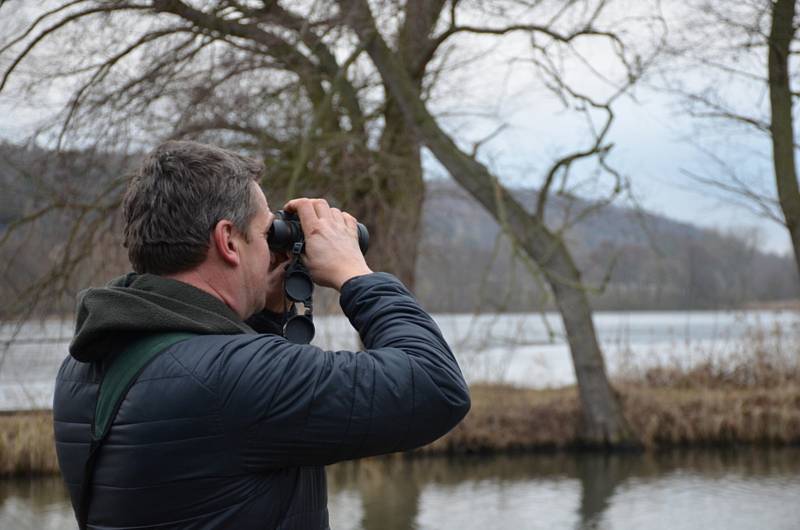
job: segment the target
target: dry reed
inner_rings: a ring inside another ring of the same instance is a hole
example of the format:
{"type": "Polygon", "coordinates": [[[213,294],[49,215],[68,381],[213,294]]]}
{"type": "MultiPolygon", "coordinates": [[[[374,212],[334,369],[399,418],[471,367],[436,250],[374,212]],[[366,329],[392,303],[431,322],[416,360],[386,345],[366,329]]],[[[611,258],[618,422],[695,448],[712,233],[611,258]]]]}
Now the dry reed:
{"type": "MultiPolygon", "coordinates": [[[[800,444],[800,356],[797,349],[800,339],[777,327],[770,330],[757,329],[747,334],[730,355],[723,357],[709,353],[703,361],[687,367],[677,362],[640,370],[626,367],[615,383],[626,417],[645,447],[650,449],[681,446],[752,444],[773,445],[800,444]]],[[[580,413],[577,389],[573,387],[551,390],[535,390],[496,386],[476,386],[472,388],[473,408],[463,423],[442,439],[427,447],[427,451],[456,453],[558,448],[581,445],[578,436],[580,413]]]]}
{"type": "Polygon", "coordinates": [[[30,412],[5,413],[0,414],[0,475],[49,474],[58,472],[58,466],[54,446],[52,414],[48,411],[34,411],[30,412]]]}

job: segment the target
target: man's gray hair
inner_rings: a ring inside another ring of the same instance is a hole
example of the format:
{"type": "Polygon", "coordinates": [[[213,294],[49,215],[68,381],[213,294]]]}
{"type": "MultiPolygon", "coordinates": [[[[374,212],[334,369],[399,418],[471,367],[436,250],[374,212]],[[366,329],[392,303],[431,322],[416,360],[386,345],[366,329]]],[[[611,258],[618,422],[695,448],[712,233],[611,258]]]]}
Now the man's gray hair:
{"type": "Polygon", "coordinates": [[[258,182],[263,171],[263,164],[255,160],[218,147],[187,141],[167,141],[147,156],[129,184],[123,203],[124,226],[124,241],[133,268],[136,272],[163,275],[190,270],[205,260],[214,228],[219,221],[226,218],[247,238],[249,224],[257,210],[251,182],[258,182]]]}

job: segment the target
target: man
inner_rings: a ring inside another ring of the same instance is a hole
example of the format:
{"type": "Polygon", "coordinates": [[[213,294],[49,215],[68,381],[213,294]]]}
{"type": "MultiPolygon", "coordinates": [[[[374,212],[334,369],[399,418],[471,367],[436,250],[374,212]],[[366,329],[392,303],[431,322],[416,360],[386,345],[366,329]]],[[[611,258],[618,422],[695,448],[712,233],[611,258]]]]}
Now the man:
{"type": "Polygon", "coordinates": [[[358,247],[355,219],[321,200],[295,199],[284,208],[298,214],[306,237],[305,262],[316,283],[339,290],[341,306],[367,348],[362,352],[325,351],[313,346],[288,343],[280,334],[279,316],[284,304],[282,285],[285,257],[272,254],[265,238],[274,217],[258,184],[262,168],[257,162],[226,150],[190,142],[167,142],[150,154],[131,182],[124,201],[125,241],[134,271],[102,288],[84,290],[79,299],[75,337],[57,379],[54,400],[55,438],[60,466],[77,511],[99,384],[117,354],[142,336],[179,331],[192,335],[168,347],[146,366],[122,400],[106,442],[98,453],[89,491],[88,528],[144,528],[328,529],[324,465],[343,460],[414,448],[432,441],[455,426],[470,408],[467,388],[454,357],[436,325],[395,277],[370,271],[358,247]]]}

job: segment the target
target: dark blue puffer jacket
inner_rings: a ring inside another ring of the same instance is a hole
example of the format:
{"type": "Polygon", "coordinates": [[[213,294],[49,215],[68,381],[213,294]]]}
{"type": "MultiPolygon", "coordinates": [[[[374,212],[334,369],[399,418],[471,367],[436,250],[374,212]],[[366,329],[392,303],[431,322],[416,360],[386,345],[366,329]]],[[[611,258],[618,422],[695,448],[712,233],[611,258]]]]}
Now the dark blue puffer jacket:
{"type": "Polygon", "coordinates": [[[277,335],[256,333],[218,300],[186,284],[148,275],[128,275],[106,288],[86,291],[80,300],[76,336],[57,378],[54,401],[56,447],[61,469],[75,507],[86,458],[98,384],[108,357],[141,331],[189,331],[199,334],[171,346],[146,367],[125,398],[96,464],[88,526],[95,529],[327,529],[328,521],[324,465],[343,460],[415,448],[438,438],[458,423],[469,409],[469,393],[456,361],[436,325],[398,280],[388,274],[378,273],[351,279],[341,290],[341,305],[367,348],[362,352],[324,351],[311,345],[294,345],[277,335]]]}

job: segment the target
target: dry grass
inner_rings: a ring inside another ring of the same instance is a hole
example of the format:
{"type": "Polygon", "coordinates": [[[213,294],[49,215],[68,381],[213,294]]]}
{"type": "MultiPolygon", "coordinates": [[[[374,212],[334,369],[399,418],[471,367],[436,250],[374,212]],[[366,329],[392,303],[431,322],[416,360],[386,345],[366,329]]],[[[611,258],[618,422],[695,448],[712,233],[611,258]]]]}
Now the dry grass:
{"type": "Polygon", "coordinates": [[[474,385],[471,389],[472,407],[466,419],[446,436],[423,449],[432,452],[465,453],[561,448],[572,444],[576,439],[578,422],[580,415],[577,391],[574,387],[551,390],[535,390],[496,385],[474,385]]]}
{"type": "Polygon", "coordinates": [[[680,445],[717,445],[750,444],[784,445],[800,443],[800,385],[794,384],[773,388],[653,388],[642,384],[625,386],[620,388],[623,397],[625,414],[646,447],[662,447],[680,445]]]}
{"type": "Polygon", "coordinates": [[[747,355],[740,353],[728,359],[707,360],[692,367],[663,366],[649,369],[641,373],[630,373],[617,383],[624,400],[624,410],[646,446],[694,445],[725,445],[739,443],[778,444],[800,444],[800,359],[794,349],[776,350],[767,348],[767,336],[756,334],[748,338],[752,353],[747,355]]]}
{"type": "MultiPolygon", "coordinates": [[[[793,382],[770,388],[724,388],[651,386],[642,382],[637,383],[625,382],[616,386],[623,403],[624,414],[646,448],[652,449],[676,446],[690,446],[752,444],[783,445],[800,443],[800,383],[793,382]]],[[[467,418],[448,435],[428,446],[424,451],[453,453],[551,449],[578,446],[577,429],[580,413],[577,391],[575,387],[543,391],[492,386],[479,386],[472,389],[473,406],[467,418]]]]}
{"type": "MultiPolygon", "coordinates": [[[[674,364],[639,370],[627,368],[614,385],[622,401],[624,414],[647,449],[681,446],[752,444],[775,445],[800,444],[800,357],[795,346],[797,337],[782,337],[780,328],[765,332],[757,331],[748,335],[741,343],[741,350],[725,358],[708,355],[706,360],[690,367],[674,364]]],[[[565,448],[579,445],[577,430],[580,414],[576,387],[551,390],[535,390],[496,386],[477,386],[472,389],[473,407],[467,418],[452,432],[425,449],[434,452],[480,452],[531,449],[565,448]]]]}
{"type": "Polygon", "coordinates": [[[58,472],[58,466],[54,447],[52,415],[49,411],[37,411],[33,412],[7,413],[0,414],[0,475],[49,474],[58,472]]]}

